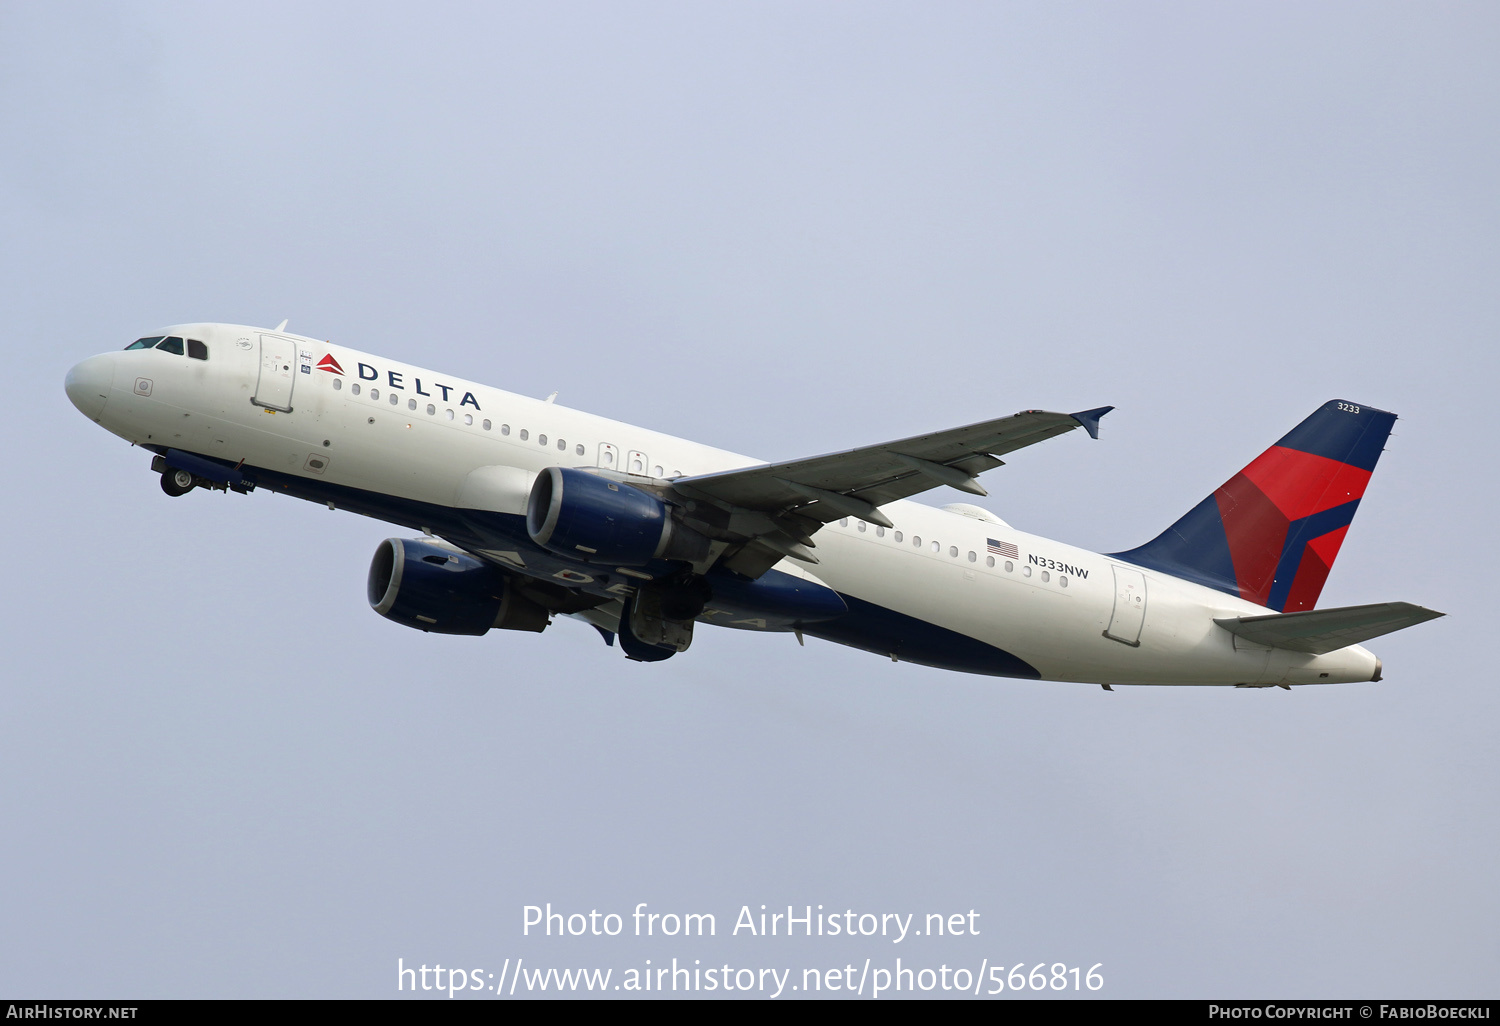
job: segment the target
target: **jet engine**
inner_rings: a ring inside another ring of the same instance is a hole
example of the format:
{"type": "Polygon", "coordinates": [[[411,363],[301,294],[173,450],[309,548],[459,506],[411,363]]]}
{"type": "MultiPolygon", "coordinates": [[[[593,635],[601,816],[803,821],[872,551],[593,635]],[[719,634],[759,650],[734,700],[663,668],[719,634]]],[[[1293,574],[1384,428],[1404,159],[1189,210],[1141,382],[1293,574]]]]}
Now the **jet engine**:
{"type": "Polygon", "coordinates": [[[540,632],[549,624],[549,610],[521,594],[512,579],[497,569],[469,555],[422,540],[385,539],[372,558],[367,587],[368,601],[377,613],[400,624],[428,632],[477,636],[495,628],[540,632]]]}
{"type": "Polygon", "coordinates": [[[528,497],[526,524],[531,540],[555,553],[585,562],[614,565],[641,566],[655,559],[695,561],[705,558],[710,546],[708,538],[672,519],[669,505],[643,489],[577,469],[552,467],[539,474],[528,497]]]}

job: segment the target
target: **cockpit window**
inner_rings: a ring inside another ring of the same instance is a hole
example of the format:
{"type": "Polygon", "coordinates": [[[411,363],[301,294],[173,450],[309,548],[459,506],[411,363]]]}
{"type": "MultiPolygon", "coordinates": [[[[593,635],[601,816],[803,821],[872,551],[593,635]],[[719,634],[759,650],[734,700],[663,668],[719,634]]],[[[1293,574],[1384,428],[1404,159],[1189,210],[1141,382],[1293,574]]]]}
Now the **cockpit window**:
{"type": "Polygon", "coordinates": [[[139,339],[126,347],[126,351],[152,348],[159,342],[163,340],[164,336],[154,336],[139,339]]]}
{"type": "Polygon", "coordinates": [[[184,351],[184,339],[174,336],[163,339],[155,348],[177,355],[183,355],[184,351]]]}
{"type": "Polygon", "coordinates": [[[193,339],[188,339],[186,343],[187,347],[187,355],[191,358],[201,360],[208,360],[208,350],[206,345],[201,341],[193,339]]]}

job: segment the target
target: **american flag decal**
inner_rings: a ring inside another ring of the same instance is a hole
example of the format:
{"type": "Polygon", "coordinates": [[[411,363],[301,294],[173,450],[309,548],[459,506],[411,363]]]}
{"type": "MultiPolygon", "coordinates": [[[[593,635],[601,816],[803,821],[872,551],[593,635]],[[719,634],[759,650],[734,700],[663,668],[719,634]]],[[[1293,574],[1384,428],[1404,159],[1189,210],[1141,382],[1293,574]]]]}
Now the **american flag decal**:
{"type": "Polygon", "coordinates": [[[999,541],[991,538],[987,540],[989,552],[995,554],[1012,559],[1019,559],[1018,547],[1012,543],[999,541]]]}

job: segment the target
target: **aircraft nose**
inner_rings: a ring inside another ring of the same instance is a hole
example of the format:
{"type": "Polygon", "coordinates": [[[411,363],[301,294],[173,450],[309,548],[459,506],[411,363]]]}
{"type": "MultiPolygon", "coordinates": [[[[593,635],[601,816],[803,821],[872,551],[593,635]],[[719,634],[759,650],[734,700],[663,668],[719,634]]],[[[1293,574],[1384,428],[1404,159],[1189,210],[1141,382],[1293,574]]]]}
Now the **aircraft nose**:
{"type": "Polygon", "coordinates": [[[87,359],[74,366],[68,373],[65,380],[65,390],[72,403],[91,420],[97,421],[101,416],[113,384],[114,370],[114,354],[101,354],[87,359]]]}

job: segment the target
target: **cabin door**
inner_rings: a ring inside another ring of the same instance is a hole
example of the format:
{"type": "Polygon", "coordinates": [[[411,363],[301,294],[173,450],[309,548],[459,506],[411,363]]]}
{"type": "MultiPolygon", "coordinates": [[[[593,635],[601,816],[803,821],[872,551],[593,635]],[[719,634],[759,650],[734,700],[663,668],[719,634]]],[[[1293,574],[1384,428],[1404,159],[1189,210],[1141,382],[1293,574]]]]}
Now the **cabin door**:
{"type": "Polygon", "coordinates": [[[1141,572],[1130,568],[1114,565],[1115,596],[1111,619],[1103,635],[1131,646],[1138,646],[1146,608],[1146,580],[1141,572]]]}
{"type": "Polygon", "coordinates": [[[277,336],[264,334],[259,337],[261,354],[259,377],[252,402],[256,405],[284,412],[291,412],[291,403],[297,363],[297,347],[293,340],[277,336]]]}

